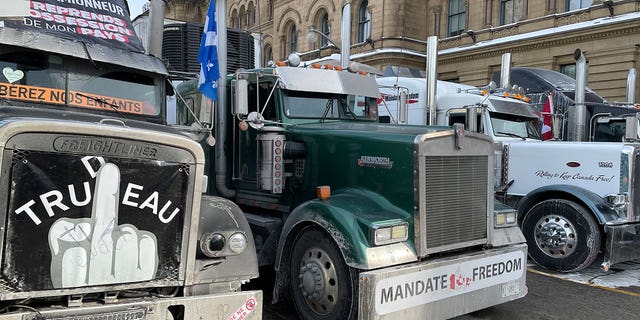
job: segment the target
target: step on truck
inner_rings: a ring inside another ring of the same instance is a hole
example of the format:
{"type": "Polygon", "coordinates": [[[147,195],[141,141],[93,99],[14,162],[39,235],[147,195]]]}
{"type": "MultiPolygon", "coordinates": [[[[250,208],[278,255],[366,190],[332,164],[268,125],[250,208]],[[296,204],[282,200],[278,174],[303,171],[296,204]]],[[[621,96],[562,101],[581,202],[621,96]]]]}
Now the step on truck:
{"type": "Polygon", "coordinates": [[[249,226],[240,208],[227,199],[205,195],[205,155],[201,146],[166,124],[167,71],[160,59],[145,53],[131,26],[126,1],[73,2],[43,1],[3,1],[0,5],[0,119],[0,235],[0,320],[64,319],[69,320],[129,319],[148,320],[232,319],[262,319],[262,291],[241,291],[240,286],[258,275],[257,259],[249,226]]]}
{"type": "MultiPolygon", "coordinates": [[[[523,297],[526,293],[526,243],[517,225],[516,210],[493,202],[493,142],[487,136],[444,127],[399,127],[378,123],[377,103],[379,92],[374,78],[329,65],[297,66],[296,55],[288,57],[289,65],[279,62],[268,68],[238,71],[219,83],[215,123],[215,146],[205,150],[209,172],[215,172],[215,178],[209,181],[209,192],[240,204],[252,228],[260,266],[275,268],[274,301],[291,298],[301,319],[440,319],[453,317],[523,297]]],[[[207,101],[197,90],[197,80],[180,84],[177,91],[185,100],[178,104],[177,117],[185,129],[193,128],[193,116],[200,114],[207,101]]],[[[225,19],[219,10],[217,19],[225,19]]]]}
{"type": "MultiPolygon", "coordinates": [[[[595,261],[600,251],[604,251],[602,265],[606,270],[613,264],[640,258],[640,214],[638,207],[640,184],[640,172],[637,165],[640,160],[640,147],[637,143],[541,141],[538,116],[532,112],[524,92],[520,89],[503,85],[501,90],[495,84],[482,88],[436,80],[434,68],[427,71],[428,78],[414,78],[392,77],[376,79],[381,91],[378,108],[381,120],[402,124],[416,125],[430,123],[448,126],[458,123],[465,123],[468,129],[486,134],[496,141],[496,160],[494,167],[496,197],[519,211],[518,221],[527,240],[529,256],[538,264],[546,268],[566,272],[584,269],[595,261]],[[432,79],[432,87],[427,79],[432,79]]],[[[428,56],[435,57],[437,42],[430,38],[430,48],[428,56]]],[[[503,60],[510,61],[510,55],[504,55],[503,60]]],[[[510,74],[505,67],[504,74],[510,74]]]]}

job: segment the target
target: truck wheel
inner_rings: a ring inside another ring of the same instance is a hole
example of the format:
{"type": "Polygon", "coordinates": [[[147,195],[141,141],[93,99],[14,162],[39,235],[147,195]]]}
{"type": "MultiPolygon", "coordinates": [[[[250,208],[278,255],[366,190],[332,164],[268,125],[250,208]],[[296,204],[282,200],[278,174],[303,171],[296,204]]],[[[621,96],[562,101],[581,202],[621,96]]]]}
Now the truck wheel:
{"type": "Polygon", "coordinates": [[[597,223],[588,211],[578,204],[569,200],[557,199],[550,199],[537,204],[528,211],[522,222],[522,230],[527,240],[529,255],[534,262],[545,268],[563,272],[578,271],[590,265],[596,258],[600,249],[601,237],[597,223]]]}
{"type": "Polygon", "coordinates": [[[358,300],[357,289],[357,271],[346,265],[339,249],[331,237],[316,228],[302,232],[294,244],[290,266],[290,275],[291,293],[298,313],[301,319],[307,320],[316,319],[355,319],[358,300]]]}

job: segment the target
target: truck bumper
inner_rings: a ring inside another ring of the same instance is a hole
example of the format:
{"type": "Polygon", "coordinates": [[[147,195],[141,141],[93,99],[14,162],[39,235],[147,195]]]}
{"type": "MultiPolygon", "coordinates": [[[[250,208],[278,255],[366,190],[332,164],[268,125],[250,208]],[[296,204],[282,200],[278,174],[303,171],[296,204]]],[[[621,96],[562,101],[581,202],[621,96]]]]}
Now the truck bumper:
{"type": "Polygon", "coordinates": [[[605,225],[606,242],[605,247],[605,253],[603,266],[606,270],[611,265],[622,262],[638,259],[640,259],[640,223],[635,223],[633,224],[611,225],[605,225]]]}
{"type": "Polygon", "coordinates": [[[520,298],[527,294],[526,279],[526,243],[506,247],[481,251],[458,256],[420,262],[360,273],[359,282],[359,319],[443,319],[457,316],[520,298]]]}
{"type": "MultiPolygon", "coordinates": [[[[130,302],[116,302],[112,304],[86,304],[80,307],[76,307],[52,309],[39,309],[38,312],[48,320],[164,320],[183,319],[178,316],[183,314],[185,320],[215,319],[236,320],[257,320],[262,319],[262,291],[245,291],[229,293],[186,297],[162,298],[152,298],[130,302]],[[175,319],[172,314],[176,315],[175,319]]],[[[37,312],[23,309],[15,308],[16,312],[9,313],[0,315],[0,320],[13,320],[36,319],[37,312]]]]}

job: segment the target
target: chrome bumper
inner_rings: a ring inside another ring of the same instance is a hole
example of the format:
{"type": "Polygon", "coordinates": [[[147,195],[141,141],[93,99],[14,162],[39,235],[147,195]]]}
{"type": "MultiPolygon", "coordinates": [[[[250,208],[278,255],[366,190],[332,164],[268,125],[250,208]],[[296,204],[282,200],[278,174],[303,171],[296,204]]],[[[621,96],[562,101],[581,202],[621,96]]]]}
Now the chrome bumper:
{"type": "Polygon", "coordinates": [[[640,259],[640,223],[634,223],[632,224],[610,225],[605,225],[606,242],[605,247],[605,253],[603,267],[608,270],[611,265],[622,262],[638,259],[640,259]]]}
{"type": "MultiPolygon", "coordinates": [[[[130,302],[118,302],[111,304],[91,304],[80,307],[73,307],[61,309],[39,309],[38,312],[48,320],[159,320],[174,319],[171,313],[178,315],[183,314],[185,320],[216,319],[235,319],[258,320],[262,319],[263,300],[261,291],[245,291],[228,293],[186,297],[164,298],[152,298],[130,302]]],[[[14,320],[35,319],[36,311],[18,309],[14,312],[0,315],[0,320],[14,320]]]]}
{"type": "Polygon", "coordinates": [[[465,254],[460,256],[431,260],[360,273],[359,319],[446,319],[517,299],[527,295],[526,279],[527,253],[526,243],[506,247],[465,254]]]}

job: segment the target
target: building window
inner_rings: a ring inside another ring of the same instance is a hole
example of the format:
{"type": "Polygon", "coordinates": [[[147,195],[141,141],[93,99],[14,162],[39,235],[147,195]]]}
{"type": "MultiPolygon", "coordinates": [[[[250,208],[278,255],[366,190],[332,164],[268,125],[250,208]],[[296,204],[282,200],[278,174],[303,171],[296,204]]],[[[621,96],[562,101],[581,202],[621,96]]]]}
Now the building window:
{"type": "Polygon", "coordinates": [[[271,45],[266,45],[264,49],[264,62],[263,66],[269,66],[269,62],[272,61],[273,61],[273,54],[272,50],[271,45]]]}
{"type": "MultiPolygon", "coordinates": [[[[574,79],[576,79],[576,65],[577,64],[574,63],[570,64],[560,65],[560,72],[574,79]]],[[[588,71],[589,67],[587,62],[586,69],[585,80],[585,84],[589,83],[588,82],[588,71]]]]}
{"type": "Polygon", "coordinates": [[[522,17],[523,7],[523,0],[501,0],[500,5],[500,24],[503,25],[512,23],[520,21],[522,17]]]}
{"type": "Polygon", "coordinates": [[[268,2],[268,16],[269,20],[271,20],[273,19],[274,7],[273,0],[269,1],[268,2]]]}
{"type": "Polygon", "coordinates": [[[253,4],[254,3],[249,3],[247,12],[248,16],[248,26],[252,26],[255,25],[256,21],[256,10],[253,4]]]}
{"type": "Polygon", "coordinates": [[[448,21],[448,29],[447,36],[455,36],[459,35],[464,31],[465,27],[466,17],[466,13],[464,4],[464,0],[449,0],[448,21]]]}
{"type": "Polygon", "coordinates": [[[587,8],[591,6],[593,2],[592,0],[565,0],[565,5],[566,11],[579,10],[577,9],[587,8]]]}
{"type": "Polygon", "coordinates": [[[328,15],[326,12],[322,15],[322,17],[320,21],[320,29],[319,31],[327,37],[320,37],[320,47],[324,47],[328,45],[328,41],[327,38],[330,38],[330,29],[328,15]]]}
{"type": "Polygon", "coordinates": [[[358,10],[358,25],[357,42],[359,43],[364,42],[370,37],[371,21],[371,15],[368,9],[368,0],[362,1],[358,10]]]}
{"type": "Polygon", "coordinates": [[[231,25],[229,25],[233,28],[239,28],[239,20],[238,13],[235,9],[232,13],[231,18],[231,25]]]}
{"type": "Polygon", "coordinates": [[[297,52],[297,33],[296,26],[292,23],[289,29],[288,38],[289,47],[288,45],[289,50],[288,54],[292,53],[297,52]]]}

